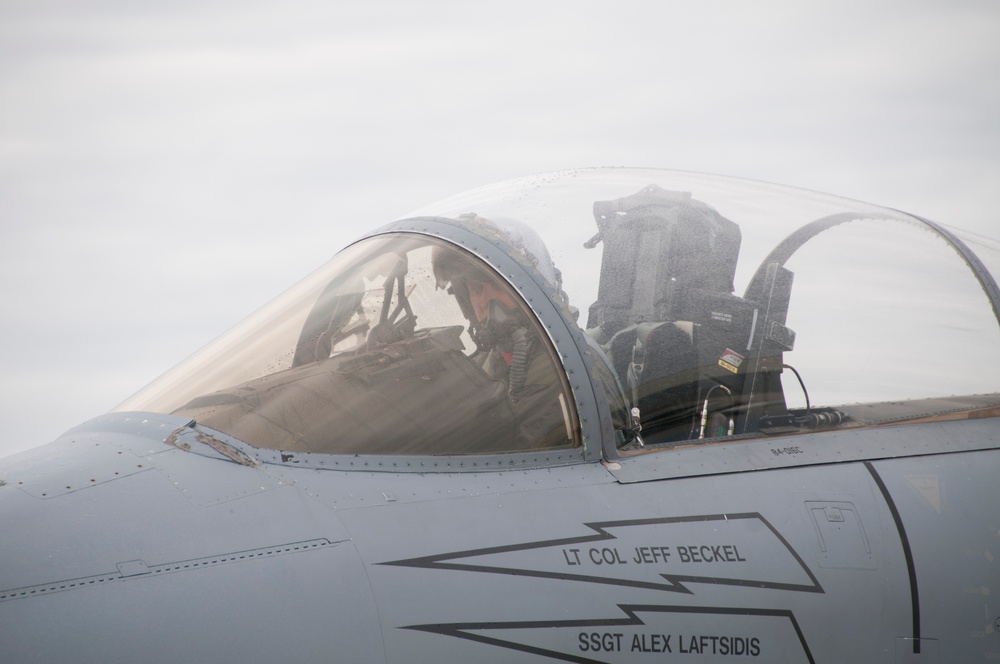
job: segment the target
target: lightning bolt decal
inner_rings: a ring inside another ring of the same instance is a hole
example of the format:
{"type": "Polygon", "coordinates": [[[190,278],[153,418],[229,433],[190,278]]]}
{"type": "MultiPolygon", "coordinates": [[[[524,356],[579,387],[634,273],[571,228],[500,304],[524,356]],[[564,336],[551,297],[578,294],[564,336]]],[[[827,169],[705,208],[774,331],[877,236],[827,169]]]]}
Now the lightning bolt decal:
{"type": "Polygon", "coordinates": [[[823,589],[801,558],[775,528],[758,513],[743,513],[614,521],[582,524],[594,532],[588,535],[445,553],[380,563],[384,565],[511,575],[659,590],[693,595],[690,584],[710,584],[802,592],[822,593],[823,589]]]}
{"type": "MultiPolygon", "coordinates": [[[[407,629],[454,637],[558,660],[586,664],[607,664],[634,660],[638,654],[656,654],[661,657],[690,655],[714,657],[743,656],[762,657],[767,661],[814,663],[814,659],[797,622],[789,610],[620,604],[619,608],[627,617],[585,620],[537,621],[435,624],[407,626],[407,629]]],[[[704,661],[700,656],[690,661],[704,661]]]]}

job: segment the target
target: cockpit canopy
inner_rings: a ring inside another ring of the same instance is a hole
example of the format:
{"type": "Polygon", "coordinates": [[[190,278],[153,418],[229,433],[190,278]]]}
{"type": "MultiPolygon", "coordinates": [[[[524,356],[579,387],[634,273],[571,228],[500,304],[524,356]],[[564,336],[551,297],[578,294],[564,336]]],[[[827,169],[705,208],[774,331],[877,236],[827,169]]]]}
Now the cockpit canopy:
{"type": "Polygon", "coordinates": [[[654,170],[595,169],[524,178],[463,194],[424,208],[350,246],[310,277],[117,408],[176,413],[265,449],[336,454],[426,455],[501,454],[577,448],[595,438],[623,451],[649,444],[667,446],[920,419],[1000,407],[1000,342],[999,243],[959,232],[900,212],[820,194],[721,177],[654,170]],[[588,431],[588,407],[610,427],[588,431]]]}
{"type": "Polygon", "coordinates": [[[476,256],[449,243],[424,234],[388,233],[358,241],[275,306],[273,310],[227,339],[209,355],[211,362],[195,364],[162,395],[159,407],[259,447],[301,452],[368,454],[441,454],[502,453],[574,446],[577,442],[561,369],[531,310],[516,292],[476,256]],[[476,315],[481,301],[487,312],[481,321],[476,315]],[[511,330],[497,329],[501,317],[511,330]]]}

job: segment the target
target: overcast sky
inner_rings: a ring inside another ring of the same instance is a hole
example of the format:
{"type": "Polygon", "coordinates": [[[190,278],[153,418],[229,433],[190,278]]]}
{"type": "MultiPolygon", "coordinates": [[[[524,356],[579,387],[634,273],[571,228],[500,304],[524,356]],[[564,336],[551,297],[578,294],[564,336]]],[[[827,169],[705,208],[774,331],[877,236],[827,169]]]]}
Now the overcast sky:
{"type": "Polygon", "coordinates": [[[585,166],[628,165],[697,170],[785,183],[887,205],[992,236],[1000,236],[996,207],[1000,178],[1000,4],[994,0],[859,2],[627,2],[560,1],[274,2],[207,0],[173,2],[0,0],[0,342],[0,455],[46,443],[69,427],[108,410],[311,270],[362,232],[436,199],[479,185],[535,172],[585,166]]]}

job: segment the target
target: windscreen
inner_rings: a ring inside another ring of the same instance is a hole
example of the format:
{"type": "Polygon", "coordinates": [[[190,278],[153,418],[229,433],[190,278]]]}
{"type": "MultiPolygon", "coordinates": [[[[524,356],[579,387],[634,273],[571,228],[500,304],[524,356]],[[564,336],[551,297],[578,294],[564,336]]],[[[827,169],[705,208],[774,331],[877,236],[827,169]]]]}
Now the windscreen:
{"type": "Polygon", "coordinates": [[[331,263],[270,306],[118,408],[157,411],[184,416],[261,448],[318,453],[423,455],[500,453],[567,447],[577,443],[566,386],[547,340],[530,310],[514,291],[477,257],[447,243],[423,235],[391,234],[365,239],[342,252],[331,263]]]}

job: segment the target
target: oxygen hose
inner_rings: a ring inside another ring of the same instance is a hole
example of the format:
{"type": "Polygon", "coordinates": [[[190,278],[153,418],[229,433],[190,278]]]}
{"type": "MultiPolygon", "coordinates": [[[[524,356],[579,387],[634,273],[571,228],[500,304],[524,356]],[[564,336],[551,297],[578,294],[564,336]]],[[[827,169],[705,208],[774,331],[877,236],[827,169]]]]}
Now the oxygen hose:
{"type": "Polygon", "coordinates": [[[513,346],[508,375],[508,394],[512,401],[516,402],[524,388],[527,375],[530,345],[529,337],[525,328],[517,328],[512,334],[513,346]]]}

